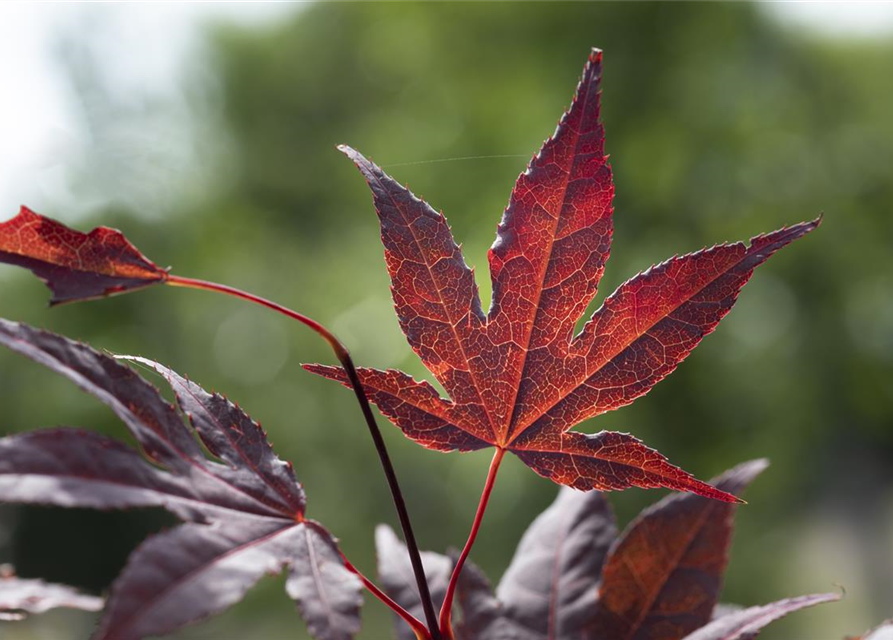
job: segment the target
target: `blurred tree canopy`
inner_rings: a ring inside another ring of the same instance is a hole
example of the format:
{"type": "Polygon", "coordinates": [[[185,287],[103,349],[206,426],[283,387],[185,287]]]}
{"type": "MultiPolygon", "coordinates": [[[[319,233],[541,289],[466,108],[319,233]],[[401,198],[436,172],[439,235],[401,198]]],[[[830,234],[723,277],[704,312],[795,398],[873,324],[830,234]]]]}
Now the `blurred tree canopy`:
{"type": "MultiPolygon", "coordinates": [[[[163,217],[147,218],[123,206],[96,212],[89,222],[117,225],[148,255],[183,274],[235,284],[301,310],[333,328],[364,366],[399,367],[431,379],[403,340],[392,310],[375,217],[365,183],[333,146],[349,142],[445,212],[488,301],[487,250],[514,180],[566,108],[590,46],[605,49],[603,115],[616,183],[614,248],[596,305],[621,282],[657,261],[721,241],[741,239],[825,212],[824,227],[774,259],[756,275],[721,328],[646,399],[581,427],[630,431],[704,479],[748,458],[768,456],[774,464],[747,495],[751,504],[741,509],[724,600],[748,605],[843,584],[849,594],[843,603],[795,615],[766,632],[764,638],[841,638],[893,614],[893,226],[893,46],[876,42],[823,41],[780,29],[754,5],[718,3],[334,3],[304,7],[287,20],[260,29],[216,26],[196,76],[197,113],[215,121],[202,133],[216,137],[201,165],[204,195],[173,202],[163,217]]],[[[396,520],[368,437],[350,393],[301,371],[300,362],[333,360],[323,343],[299,325],[212,295],[164,289],[46,312],[45,293],[35,280],[3,267],[0,314],[65,333],[111,351],[145,354],[233,397],[267,428],[281,456],[292,460],[309,496],[309,512],[337,534],[354,563],[373,574],[372,526],[396,520]]],[[[100,514],[33,507],[0,510],[0,561],[13,561],[21,573],[102,590],[145,534],[171,522],[159,512],[100,514]]],[[[422,546],[437,550],[463,544],[490,455],[445,455],[423,450],[384,425],[422,546]]],[[[70,423],[125,436],[109,412],[48,372],[1,352],[3,432],[70,423]]],[[[504,569],[523,530],[557,490],[519,464],[508,463],[500,478],[473,559],[494,576],[504,569]]],[[[243,604],[218,619],[178,634],[176,638],[304,638],[306,633],[272,578],[243,604]]],[[[85,636],[86,616],[60,613],[3,631],[15,638],[85,636]]],[[[368,600],[362,640],[390,637],[389,614],[368,600]]],[[[634,490],[611,497],[622,520],[662,494],[634,490]]],[[[47,214],[66,220],[64,202],[47,214]]]]}

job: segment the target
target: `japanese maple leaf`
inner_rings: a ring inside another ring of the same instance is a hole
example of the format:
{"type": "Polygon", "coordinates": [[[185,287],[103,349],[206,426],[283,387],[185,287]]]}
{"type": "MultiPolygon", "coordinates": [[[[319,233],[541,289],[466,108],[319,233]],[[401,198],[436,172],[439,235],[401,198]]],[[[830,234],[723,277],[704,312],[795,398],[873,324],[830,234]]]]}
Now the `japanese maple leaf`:
{"type": "Polygon", "coordinates": [[[259,425],[237,406],[151,361],[136,359],[162,374],[174,391],[179,411],[164,400],[156,388],[111,357],[63,337],[0,319],[0,343],[64,376],[109,406],[128,428],[141,447],[143,455],[118,441],[92,432],[71,428],[45,429],[0,438],[0,501],[15,503],[34,503],[103,509],[164,507],[185,523],[149,538],[134,551],[120,576],[114,581],[95,640],[134,640],[168,633],[234,605],[263,575],[287,570],[286,591],[295,601],[313,636],[319,640],[350,640],[359,628],[360,581],[348,570],[330,532],[306,517],[306,498],[290,464],[277,458],[259,425]],[[211,460],[203,452],[202,445],[216,458],[211,460]]]}
{"type": "MultiPolygon", "coordinates": [[[[492,446],[513,452],[540,475],[579,489],[619,490],[629,487],[666,487],[730,501],[733,497],[700,482],[630,435],[610,431],[590,435],[570,430],[579,422],[633,402],[674,369],[729,311],[754,269],[782,247],[817,227],[819,219],[755,237],[749,243],[722,244],[663,262],[628,280],[609,296],[576,336],[574,326],[594,297],[611,247],[613,186],[599,113],[602,54],[592,51],[570,109],[516,183],[489,255],[493,295],[489,313],[483,313],[473,274],[453,238],[445,218],[352,148],[340,147],[356,163],[373,192],[398,320],[412,348],[450,395],[442,399],[431,385],[394,370],[360,369],[361,381],[374,403],[408,437],[431,449],[470,451],[492,446]]],[[[310,364],[308,370],[346,384],[342,369],[310,364]]]]}
{"type": "Polygon", "coordinates": [[[106,296],[142,288],[164,282],[168,276],[167,270],[158,267],[127,240],[120,231],[106,227],[98,227],[87,233],[77,231],[22,206],[19,215],[0,224],[0,261],[28,268],[52,289],[51,305],[106,296]]]}

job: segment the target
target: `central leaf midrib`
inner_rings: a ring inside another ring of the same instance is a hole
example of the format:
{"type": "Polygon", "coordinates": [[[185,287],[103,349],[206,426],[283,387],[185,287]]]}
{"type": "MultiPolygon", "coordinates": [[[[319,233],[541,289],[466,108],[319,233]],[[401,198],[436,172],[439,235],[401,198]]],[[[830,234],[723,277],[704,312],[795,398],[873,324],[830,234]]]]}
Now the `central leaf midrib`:
{"type": "MultiPolygon", "coordinates": [[[[554,218],[554,224],[549,237],[548,258],[544,260],[542,269],[539,275],[536,300],[522,351],[522,367],[513,387],[513,396],[509,405],[511,409],[505,425],[505,435],[506,445],[510,444],[515,438],[510,438],[514,416],[517,411],[517,399],[521,384],[525,376],[529,352],[529,347],[537,317],[538,318],[545,279],[550,266],[555,242],[555,237],[566,203],[567,190],[570,183],[571,174],[579,152],[579,144],[583,134],[568,125],[568,130],[575,135],[574,146],[570,164],[566,172],[561,191],[561,203],[554,218]]],[[[590,93],[588,83],[580,106],[581,114],[585,115],[590,93]]],[[[573,103],[566,114],[567,118],[575,106],[573,103]]],[[[557,139],[558,134],[548,142],[553,142],[557,139]]],[[[526,426],[517,433],[522,433],[526,426]]],[[[586,83],[585,76],[581,82],[586,83]]]]}

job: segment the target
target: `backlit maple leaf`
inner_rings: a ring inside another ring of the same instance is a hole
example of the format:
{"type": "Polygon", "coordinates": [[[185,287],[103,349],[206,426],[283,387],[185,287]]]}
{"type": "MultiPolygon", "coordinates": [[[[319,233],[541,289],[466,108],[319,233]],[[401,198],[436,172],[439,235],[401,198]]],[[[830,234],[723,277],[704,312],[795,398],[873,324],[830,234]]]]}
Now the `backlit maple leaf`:
{"type": "MultiPolygon", "coordinates": [[[[665,487],[734,502],[735,498],[692,477],[628,434],[604,431],[593,435],[570,431],[578,422],[631,403],[672,371],[729,311],[754,269],[782,247],[817,227],[819,219],[755,237],[749,243],[722,244],[663,262],[623,283],[596,311],[580,333],[573,336],[574,326],[594,297],[611,247],[613,182],[604,149],[604,130],[599,118],[602,54],[594,49],[585,68],[570,110],[516,183],[489,255],[493,294],[490,310],[484,314],[473,275],[453,238],[445,218],[349,146],[340,148],[355,162],[373,191],[398,320],[411,346],[450,395],[444,400],[431,385],[394,370],[360,369],[361,383],[382,412],[410,438],[431,449],[470,451],[492,446],[513,452],[540,475],[579,489],[619,490],[630,487],[665,487]]],[[[346,384],[342,368],[308,365],[310,371],[346,384]]]]}
{"type": "Polygon", "coordinates": [[[98,227],[87,233],[80,232],[22,206],[18,215],[0,224],[0,262],[26,267],[46,283],[53,293],[51,305],[102,297],[139,289],[164,282],[168,276],[167,270],[158,267],[127,240],[120,231],[107,227],[98,227]]]}

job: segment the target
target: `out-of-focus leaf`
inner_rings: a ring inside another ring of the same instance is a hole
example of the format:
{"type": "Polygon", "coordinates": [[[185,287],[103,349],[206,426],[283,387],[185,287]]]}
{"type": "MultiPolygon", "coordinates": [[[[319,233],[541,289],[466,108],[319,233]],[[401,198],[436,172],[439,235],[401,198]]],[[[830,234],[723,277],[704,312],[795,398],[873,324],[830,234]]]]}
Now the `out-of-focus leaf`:
{"type": "MultiPolygon", "coordinates": [[[[613,547],[605,564],[593,622],[585,637],[595,639],[628,640],[676,640],[708,623],[719,598],[722,578],[726,566],[733,527],[734,506],[688,494],[673,494],[643,512],[626,530],[613,547]]],[[[716,487],[737,495],[767,466],[766,460],[756,460],[739,465],[713,480],[716,487]]]]}
{"type": "MultiPolygon", "coordinates": [[[[407,548],[390,527],[380,524],[376,530],[375,537],[379,578],[386,593],[396,602],[419,620],[424,619],[424,613],[407,548]]],[[[443,602],[454,564],[453,560],[444,555],[426,551],[420,553],[434,606],[439,609],[443,602]]],[[[398,640],[416,640],[417,636],[407,623],[395,614],[395,629],[398,640]]]]}
{"type": "Polygon", "coordinates": [[[707,625],[686,636],[683,640],[752,640],[757,637],[764,627],[790,613],[803,608],[840,599],[839,594],[827,593],[796,597],[778,601],[767,605],[753,607],[718,618],[707,625]]]}
{"type": "Polygon", "coordinates": [[[546,638],[569,637],[580,632],[592,620],[592,604],[596,598],[604,560],[617,532],[612,510],[600,492],[583,493],[564,487],[552,505],[534,520],[523,536],[510,565],[497,587],[496,593],[506,616],[546,638]]]}
{"type": "Polygon", "coordinates": [[[600,492],[584,493],[563,487],[553,504],[532,523],[522,538],[511,564],[497,587],[495,597],[484,575],[476,567],[466,567],[460,577],[458,593],[463,615],[459,630],[461,637],[470,640],[541,640],[578,637],[591,622],[604,558],[617,533],[612,511],[600,492]]]}
{"type": "Polygon", "coordinates": [[[0,439],[0,494],[4,501],[106,509],[153,506],[167,508],[186,523],[148,539],[134,553],[113,586],[95,640],[134,640],[166,633],[214,614],[237,602],[261,577],[287,569],[286,590],[296,602],[313,636],[320,640],[349,640],[359,630],[360,582],[345,566],[332,536],[317,523],[305,518],[305,495],[290,466],[274,454],[261,428],[236,405],[150,360],[132,359],[157,370],[173,386],[179,409],[218,461],[207,458],[179,412],[162,398],[156,389],[127,367],[85,345],[0,318],[0,343],[67,377],[105,403],[124,421],[152,464],[148,464],[137,452],[107,437],[76,429],[40,430],[0,439]]]}
{"type": "Polygon", "coordinates": [[[0,620],[10,621],[23,619],[29,614],[39,614],[57,608],[68,608],[89,611],[100,611],[104,605],[104,599],[84,594],[69,586],[50,583],[34,579],[25,579],[12,575],[0,576],[0,620]]]}
{"type": "MultiPolygon", "coordinates": [[[[581,494],[564,488],[555,502],[529,527],[495,596],[486,577],[477,567],[467,566],[459,578],[458,597],[463,616],[457,630],[460,640],[677,640],[699,629],[738,630],[733,621],[741,620],[745,631],[768,623],[797,608],[836,598],[832,595],[813,596],[750,609],[716,604],[726,563],[735,506],[690,494],[673,494],[642,513],[617,540],[612,514],[600,493],[581,494]]],[[[736,495],[767,466],[766,460],[755,460],[737,466],[714,480],[718,488],[736,495]]],[[[737,635],[722,640],[747,640],[755,636],[737,635]]],[[[719,640],[709,636],[693,635],[689,640],[719,640]]]]}
{"type": "Polygon", "coordinates": [[[893,640],[893,619],[886,621],[877,627],[867,632],[863,636],[849,638],[846,640],[893,640]]]}

